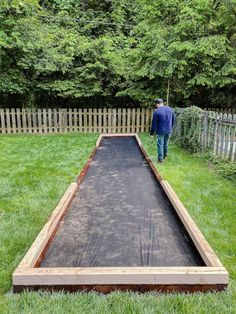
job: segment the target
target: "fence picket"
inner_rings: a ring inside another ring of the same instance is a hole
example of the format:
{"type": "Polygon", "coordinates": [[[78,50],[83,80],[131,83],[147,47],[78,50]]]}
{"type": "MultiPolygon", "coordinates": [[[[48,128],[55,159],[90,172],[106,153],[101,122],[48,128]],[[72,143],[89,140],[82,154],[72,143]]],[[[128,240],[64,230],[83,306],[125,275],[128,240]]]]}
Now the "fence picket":
{"type": "Polygon", "coordinates": [[[133,134],[135,131],[135,119],[136,113],[134,107],[132,110],[132,129],[131,130],[133,134]]]}
{"type": "Polygon", "coordinates": [[[11,115],[12,125],[12,129],[13,133],[16,133],[16,119],[15,112],[15,108],[12,108],[11,111],[11,115]]]}
{"type": "Polygon", "coordinates": [[[83,132],[83,120],[82,109],[79,109],[79,132],[83,132]]]}
{"type": "Polygon", "coordinates": [[[10,113],[9,109],[6,109],[6,119],[7,133],[11,133],[11,128],[10,117],[10,113]]]}
{"type": "Polygon", "coordinates": [[[53,131],[53,132],[57,133],[58,131],[58,112],[56,108],[54,108],[53,111],[53,129],[52,127],[53,131]]]}
{"type": "Polygon", "coordinates": [[[33,125],[32,129],[33,133],[37,133],[38,132],[37,127],[36,117],[36,113],[35,109],[32,109],[32,119],[33,125]]]}
{"type": "Polygon", "coordinates": [[[145,128],[145,110],[146,109],[142,108],[141,113],[141,133],[143,133],[145,128]]]}
{"type": "Polygon", "coordinates": [[[47,133],[47,113],[46,109],[43,109],[43,127],[44,133],[47,133]]]}
{"type": "Polygon", "coordinates": [[[101,133],[102,133],[102,110],[100,107],[98,110],[98,132],[101,133]]]}
{"type": "Polygon", "coordinates": [[[121,109],[120,108],[118,109],[117,120],[118,120],[117,123],[117,132],[120,133],[121,133],[121,109]]]}
{"type": "Polygon", "coordinates": [[[112,133],[116,133],[116,109],[113,109],[112,112],[112,133]]]}
{"type": "Polygon", "coordinates": [[[108,108],[108,114],[107,112],[108,118],[108,133],[112,133],[112,109],[110,108],[108,108]]]}
{"type": "Polygon", "coordinates": [[[38,130],[39,133],[42,133],[42,112],[40,108],[37,110],[37,116],[38,130]]]}
{"type": "Polygon", "coordinates": [[[5,133],[5,114],[4,109],[0,109],[1,124],[1,129],[2,133],[5,133]]]}
{"type": "Polygon", "coordinates": [[[132,132],[130,131],[131,119],[131,110],[132,109],[128,108],[127,113],[127,133],[128,133],[132,132]]]}
{"type": "Polygon", "coordinates": [[[22,118],[23,132],[26,133],[27,133],[26,117],[26,113],[25,109],[22,109],[22,118]]]}
{"type": "Polygon", "coordinates": [[[97,127],[97,110],[95,107],[93,114],[94,119],[93,124],[93,132],[97,133],[98,132],[97,127]]]}
{"type": "Polygon", "coordinates": [[[125,133],[126,131],[126,110],[127,109],[123,108],[122,115],[122,133],[125,133]]]}
{"type": "Polygon", "coordinates": [[[87,111],[86,107],[83,111],[84,125],[84,132],[87,132],[87,111]]]}
{"type": "Polygon", "coordinates": [[[17,132],[20,133],[22,132],[21,121],[21,113],[19,108],[16,109],[17,121],[17,132]]]}
{"type": "Polygon", "coordinates": [[[88,130],[90,134],[93,130],[92,126],[93,120],[93,114],[92,109],[89,109],[88,112],[88,130]]]}
{"type": "Polygon", "coordinates": [[[72,109],[70,108],[68,112],[69,120],[69,132],[72,132],[73,131],[72,124],[72,109]]]}

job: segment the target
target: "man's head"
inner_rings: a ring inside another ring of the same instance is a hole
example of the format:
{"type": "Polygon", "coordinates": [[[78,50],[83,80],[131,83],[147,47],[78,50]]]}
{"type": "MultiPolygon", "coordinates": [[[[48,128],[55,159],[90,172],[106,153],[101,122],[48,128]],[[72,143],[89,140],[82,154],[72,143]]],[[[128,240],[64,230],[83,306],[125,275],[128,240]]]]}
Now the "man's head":
{"type": "Polygon", "coordinates": [[[164,104],[163,99],[159,98],[158,98],[154,100],[155,105],[158,109],[159,106],[163,106],[164,104]]]}

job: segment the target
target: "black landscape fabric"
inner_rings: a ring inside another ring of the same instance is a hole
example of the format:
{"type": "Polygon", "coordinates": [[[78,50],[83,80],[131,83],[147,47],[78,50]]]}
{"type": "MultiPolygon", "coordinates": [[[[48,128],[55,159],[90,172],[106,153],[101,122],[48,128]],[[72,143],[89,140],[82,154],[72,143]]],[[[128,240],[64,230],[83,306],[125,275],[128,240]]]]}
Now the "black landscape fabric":
{"type": "Polygon", "coordinates": [[[47,251],[41,267],[126,267],[149,266],[203,266],[204,264],[168,199],[160,187],[151,169],[137,144],[135,137],[108,137],[103,139],[94,157],[90,167],[80,186],[79,190],[67,214],[64,218],[56,234],[47,251]]]}

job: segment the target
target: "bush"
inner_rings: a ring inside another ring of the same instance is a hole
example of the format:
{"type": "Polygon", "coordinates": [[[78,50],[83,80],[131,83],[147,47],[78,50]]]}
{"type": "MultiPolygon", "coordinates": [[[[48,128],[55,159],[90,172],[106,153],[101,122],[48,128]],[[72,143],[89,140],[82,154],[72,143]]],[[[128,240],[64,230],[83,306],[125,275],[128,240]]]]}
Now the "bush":
{"type": "Polygon", "coordinates": [[[201,151],[201,136],[202,132],[203,124],[204,111],[196,106],[192,106],[184,109],[179,108],[175,110],[176,112],[176,125],[174,135],[174,137],[180,146],[191,152],[196,153],[201,151]]]}

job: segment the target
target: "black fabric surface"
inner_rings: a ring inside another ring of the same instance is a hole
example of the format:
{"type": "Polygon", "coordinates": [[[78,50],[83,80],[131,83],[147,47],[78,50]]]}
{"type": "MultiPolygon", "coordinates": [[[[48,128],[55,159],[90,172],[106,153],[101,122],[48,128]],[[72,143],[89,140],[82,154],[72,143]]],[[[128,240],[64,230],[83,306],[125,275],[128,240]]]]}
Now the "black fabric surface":
{"type": "Polygon", "coordinates": [[[158,183],[138,146],[135,137],[115,137],[111,138],[104,138],[94,157],[93,161],[67,214],[61,224],[42,262],[41,267],[97,267],[122,266],[126,267],[143,266],[200,266],[204,265],[175,212],[158,183]]]}

